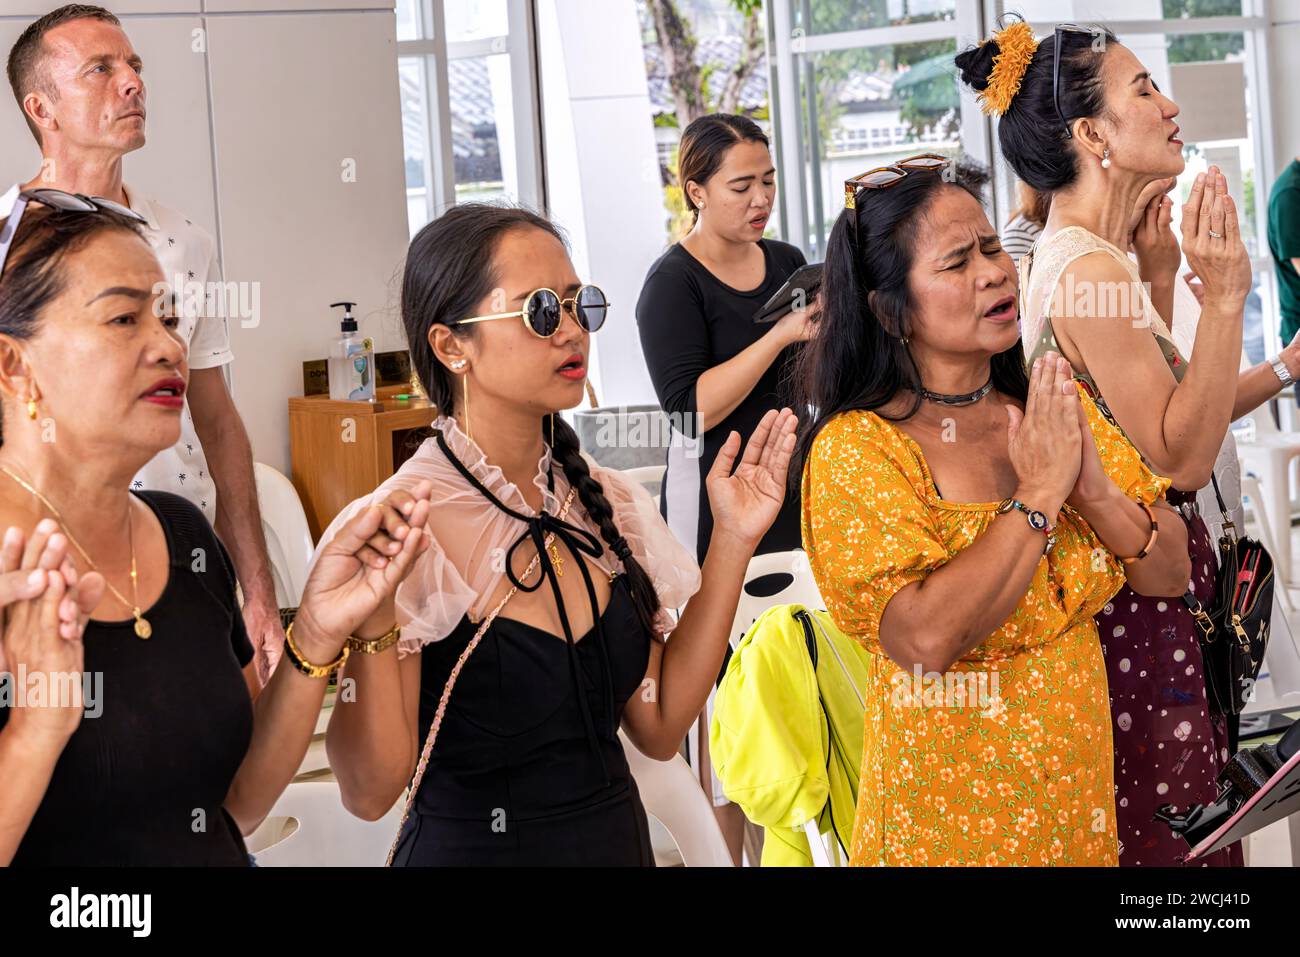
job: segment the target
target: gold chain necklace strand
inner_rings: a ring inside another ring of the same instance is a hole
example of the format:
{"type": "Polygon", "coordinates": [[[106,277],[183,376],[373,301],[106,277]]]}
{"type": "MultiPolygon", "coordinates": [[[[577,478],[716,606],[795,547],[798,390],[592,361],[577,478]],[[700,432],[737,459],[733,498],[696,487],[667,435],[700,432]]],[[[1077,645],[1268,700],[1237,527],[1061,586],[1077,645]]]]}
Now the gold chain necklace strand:
{"type": "MultiPolygon", "coordinates": [[[[133,521],[128,511],[128,536],[131,559],[130,575],[132,587],[133,601],[128,601],[124,595],[103,575],[106,586],[124,606],[130,608],[134,621],[134,631],[138,638],[148,640],[152,634],[151,624],[143,617],[138,601],[138,585],[136,559],[133,536],[133,521]]],[[[81,555],[91,570],[98,572],[97,566],[86,551],[72,534],[59,510],[38,490],[6,467],[0,465],[0,470],[38,499],[54,516],[60,524],[65,535],[81,555]]]]}

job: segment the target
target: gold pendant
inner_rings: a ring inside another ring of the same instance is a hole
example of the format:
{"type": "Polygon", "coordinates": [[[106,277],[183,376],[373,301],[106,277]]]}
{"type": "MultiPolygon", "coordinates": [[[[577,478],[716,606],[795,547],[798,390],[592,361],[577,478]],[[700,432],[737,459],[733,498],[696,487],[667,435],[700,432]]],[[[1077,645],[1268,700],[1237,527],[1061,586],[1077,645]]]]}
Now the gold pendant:
{"type": "Polygon", "coordinates": [[[563,560],[560,555],[557,545],[551,545],[551,553],[552,561],[557,573],[561,578],[563,575],[563,560]]]}
{"type": "Polygon", "coordinates": [[[141,639],[146,640],[152,636],[152,628],[149,622],[144,618],[140,616],[137,611],[134,627],[135,634],[141,639]]]}

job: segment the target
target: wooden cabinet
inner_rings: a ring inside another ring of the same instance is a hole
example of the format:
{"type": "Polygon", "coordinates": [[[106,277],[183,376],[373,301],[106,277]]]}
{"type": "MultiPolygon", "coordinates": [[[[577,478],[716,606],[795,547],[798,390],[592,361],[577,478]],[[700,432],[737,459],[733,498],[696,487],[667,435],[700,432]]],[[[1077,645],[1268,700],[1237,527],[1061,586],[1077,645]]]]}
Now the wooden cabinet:
{"type": "Polygon", "coordinates": [[[382,396],[373,402],[331,400],[326,396],[291,397],[288,401],[291,447],[291,479],[303,503],[314,540],[318,541],[323,530],[349,502],[371,492],[388,477],[417,449],[421,437],[436,416],[435,408],[424,398],[403,400],[382,396]]]}

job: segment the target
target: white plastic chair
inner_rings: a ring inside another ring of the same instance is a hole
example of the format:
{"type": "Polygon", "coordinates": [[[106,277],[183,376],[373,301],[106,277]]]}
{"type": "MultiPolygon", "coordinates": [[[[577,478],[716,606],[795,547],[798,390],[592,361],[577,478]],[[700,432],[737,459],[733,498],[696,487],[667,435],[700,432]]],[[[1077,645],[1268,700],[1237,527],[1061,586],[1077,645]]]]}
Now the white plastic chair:
{"type": "Polygon", "coordinates": [[[295,608],[299,605],[306,580],[307,568],[314,550],[314,546],[304,509],[295,488],[287,477],[270,466],[259,462],[254,465],[255,481],[265,540],[276,586],[277,600],[281,608],[295,608]]]}
{"type": "Polygon", "coordinates": [[[730,867],[734,864],[708,798],[701,790],[694,774],[683,758],[677,753],[668,761],[659,761],[642,754],[626,737],[620,728],[619,735],[632,773],[647,813],[663,826],[674,839],[686,867],[730,867]]]}
{"type": "Polygon", "coordinates": [[[1262,502],[1271,522],[1272,540],[1278,547],[1273,553],[1280,583],[1291,583],[1291,526],[1290,467],[1293,460],[1300,457],[1300,434],[1280,432],[1273,420],[1270,406],[1266,403],[1247,417],[1253,421],[1254,435],[1237,442],[1243,477],[1249,470],[1258,478],[1260,496],[1256,500],[1262,502]]]}
{"type": "Polygon", "coordinates": [[[813,609],[824,609],[825,605],[815,581],[807,555],[801,548],[790,551],[758,555],[751,559],[746,572],[744,584],[734,617],[730,640],[733,650],[760,615],[775,605],[798,603],[813,609]],[[791,580],[775,593],[761,596],[752,594],[749,590],[750,585],[760,579],[772,575],[787,575],[791,580]]]}
{"type": "Polygon", "coordinates": [[[382,866],[398,829],[405,794],[385,817],[375,822],[368,822],[354,816],[343,807],[337,782],[291,782],[266,819],[245,841],[259,866],[297,867],[346,866],[382,866]]]}
{"type": "Polygon", "coordinates": [[[624,475],[633,481],[646,486],[653,486],[652,496],[657,506],[661,502],[662,484],[666,469],[665,465],[638,467],[622,470],[624,475]]]}

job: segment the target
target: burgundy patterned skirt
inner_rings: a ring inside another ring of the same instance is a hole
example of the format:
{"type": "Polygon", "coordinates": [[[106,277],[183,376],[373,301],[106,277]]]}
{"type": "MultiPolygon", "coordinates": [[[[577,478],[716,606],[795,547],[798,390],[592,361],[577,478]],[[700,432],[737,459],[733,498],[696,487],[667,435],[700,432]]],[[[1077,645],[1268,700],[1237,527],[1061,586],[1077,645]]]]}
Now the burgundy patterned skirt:
{"type": "MultiPolygon", "coordinates": [[[[1125,585],[1096,617],[1108,676],[1115,754],[1116,807],[1121,866],[1179,866],[1190,847],[1154,816],[1157,807],[1173,804],[1179,813],[1197,803],[1210,803],[1216,798],[1216,778],[1229,757],[1226,720],[1210,715],[1197,628],[1190,613],[1181,599],[1142,597],[1125,585]]],[[[1193,592],[1207,607],[1213,598],[1217,558],[1203,519],[1189,508],[1180,508],[1188,530],[1193,592]]],[[[1242,851],[1239,842],[1206,858],[1205,866],[1243,866],[1242,851]]],[[[1176,507],[1195,500],[1194,496],[1171,489],[1167,500],[1176,507]]]]}

